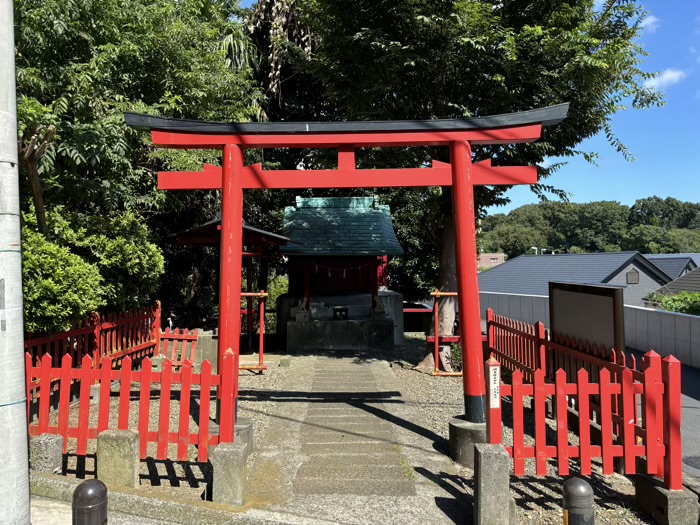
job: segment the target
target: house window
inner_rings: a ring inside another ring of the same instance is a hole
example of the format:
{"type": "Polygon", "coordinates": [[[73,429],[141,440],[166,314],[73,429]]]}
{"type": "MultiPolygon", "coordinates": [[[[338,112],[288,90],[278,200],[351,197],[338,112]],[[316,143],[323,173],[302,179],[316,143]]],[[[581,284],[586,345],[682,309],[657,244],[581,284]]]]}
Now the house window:
{"type": "Polygon", "coordinates": [[[498,258],[490,258],[491,263],[498,263],[498,258]]]}
{"type": "Polygon", "coordinates": [[[626,274],[626,283],[629,284],[639,284],[639,272],[634,269],[630,269],[626,274]]]}

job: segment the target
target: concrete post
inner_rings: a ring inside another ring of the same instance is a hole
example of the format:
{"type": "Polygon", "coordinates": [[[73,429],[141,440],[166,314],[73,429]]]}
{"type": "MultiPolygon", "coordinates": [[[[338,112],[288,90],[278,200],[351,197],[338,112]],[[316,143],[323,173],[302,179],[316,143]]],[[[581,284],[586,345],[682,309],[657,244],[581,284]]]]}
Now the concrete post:
{"type": "Polygon", "coordinates": [[[654,477],[641,474],[637,474],[634,478],[635,490],[635,498],[640,510],[650,516],[660,525],[697,525],[700,515],[700,509],[697,495],[689,490],[675,491],[664,488],[662,482],[654,477]]]}
{"type": "Polygon", "coordinates": [[[215,447],[211,455],[213,485],[211,493],[213,502],[234,506],[244,506],[246,495],[247,471],[247,456],[245,443],[239,442],[221,444],[215,447]]]}
{"type": "Polygon", "coordinates": [[[474,445],[475,466],[474,471],[474,525],[515,525],[515,501],[510,495],[510,458],[503,445],[495,445],[479,443],[474,445]]]}
{"type": "Polygon", "coordinates": [[[63,457],[64,441],[62,436],[51,434],[44,434],[30,437],[29,448],[30,466],[33,471],[49,473],[56,473],[62,471],[63,461],[63,457]]]}
{"type": "Polygon", "coordinates": [[[0,508],[5,523],[29,523],[30,516],[27,406],[25,380],[21,241],[20,224],[17,115],[16,106],[14,20],[14,2],[10,0],[0,0],[0,57],[0,112],[0,363],[0,456],[2,463],[2,475],[0,479],[0,508]]]}
{"type": "Polygon", "coordinates": [[[163,363],[166,359],[166,356],[162,354],[157,354],[159,355],[156,355],[151,358],[152,370],[154,372],[160,372],[162,371],[163,363]]]}
{"type": "Polygon", "coordinates": [[[103,432],[98,436],[97,449],[97,478],[109,486],[119,486],[135,488],[139,485],[140,458],[139,441],[139,433],[131,430],[108,430],[103,432]]]}

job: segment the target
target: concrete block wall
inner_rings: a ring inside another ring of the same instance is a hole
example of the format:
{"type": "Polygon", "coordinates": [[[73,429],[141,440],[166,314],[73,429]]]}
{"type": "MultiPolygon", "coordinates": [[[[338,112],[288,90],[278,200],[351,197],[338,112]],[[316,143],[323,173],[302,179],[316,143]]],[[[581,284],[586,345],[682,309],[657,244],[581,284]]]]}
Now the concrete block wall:
{"type": "MultiPolygon", "coordinates": [[[[625,334],[625,347],[643,352],[653,349],[663,356],[673,355],[685,365],[700,368],[700,317],[629,305],[624,305],[625,334]]],[[[480,302],[482,319],[486,319],[486,310],[491,307],[496,313],[531,324],[541,320],[549,327],[549,296],[520,295],[489,292],[480,292],[480,302]]]]}

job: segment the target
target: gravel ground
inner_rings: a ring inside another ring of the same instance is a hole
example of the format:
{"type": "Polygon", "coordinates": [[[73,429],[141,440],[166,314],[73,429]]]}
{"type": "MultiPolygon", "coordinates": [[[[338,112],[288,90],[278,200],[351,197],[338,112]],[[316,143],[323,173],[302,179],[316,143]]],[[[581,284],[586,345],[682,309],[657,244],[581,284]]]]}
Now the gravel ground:
{"type": "MultiPolygon", "coordinates": [[[[419,406],[431,430],[445,439],[449,438],[447,420],[463,412],[462,377],[437,377],[418,371],[414,367],[424,355],[425,339],[422,334],[407,334],[406,343],[386,355],[392,366],[393,371],[402,383],[402,389],[407,401],[419,406]]],[[[561,486],[566,479],[557,476],[554,462],[550,461],[548,477],[536,477],[534,460],[528,459],[526,463],[527,476],[521,478],[511,477],[511,493],[515,498],[518,510],[518,524],[558,524],[562,523],[561,498],[561,486]]],[[[634,509],[634,486],[629,479],[621,475],[603,476],[600,464],[594,464],[593,475],[587,479],[594,491],[596,523],[614,525],[627,524],[631,525],[656,523],[650,518],[634,509]]],[[[531,434],[525,436],[526,445],[533,445],[533,417],[531,411],[526,410],[525,429],[531,434]]],[[[462,485],[468,493],[472,492],[472,470],[464,468],[460,470],[462,485]]],[[[504,425],[503,432],[504,444],[512,444],[512,428],[504,425]]],[[[577,473],[577,462],[571,462],[572,475],[577,473]]],[[[577,444],[576,436],[570,432],[570,444],[577,444]]],[[[555,421],[547,420],[550,428],[556,429],[555,421]]],[[[504,417],[507,412],[504,402],[504,417]]]]}

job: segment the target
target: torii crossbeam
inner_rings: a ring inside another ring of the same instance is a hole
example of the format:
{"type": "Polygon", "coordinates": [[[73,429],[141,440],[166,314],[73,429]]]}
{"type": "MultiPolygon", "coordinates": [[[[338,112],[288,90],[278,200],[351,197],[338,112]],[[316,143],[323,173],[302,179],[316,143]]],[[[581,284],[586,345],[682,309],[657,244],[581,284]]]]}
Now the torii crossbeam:
{"type": "MultiPolygon", "coordinates": [[[[485,388],[479,300],[474,191],[474,185],[509,185],[538,183],[536,166],[493,167],[490,160],[472,164],[472,145],[524,143],[540,139],[543,126],[557,124],[567,116],[568,103],[524,112],[478,118],[417,121],[339,122],[219,123],[165,118],[129,113],[124,116],[131,127],[151,130],[154,145],[163,147],[191,149],[223,149],[222,167],[205,165],[202,172],[159,172],[159,188],[166,190],[222,190],[222,209],[219,329],[219,360],[226,350],[233,349],[238,367],[240,323],[241,263],[243,211],[243,190],[267,189],[354,188],[452,186],[458,289],[459,318],[462,340],[465,417],[468,422],[485,423],[485,388]],[[398,146],[449,146],[451,163],[433,162],[431,167],[398,169],[356,169],[355,150],[361,147],[393,147],[398,146]],[[334,170],[264,170],[260,164],[245,166],[244,149],[284,148],[329,148],[338,150],[338,168],[334,170]]],[[[236,380],[235,397],[239,393],[236,380]]]]}

